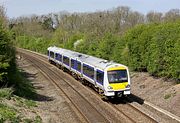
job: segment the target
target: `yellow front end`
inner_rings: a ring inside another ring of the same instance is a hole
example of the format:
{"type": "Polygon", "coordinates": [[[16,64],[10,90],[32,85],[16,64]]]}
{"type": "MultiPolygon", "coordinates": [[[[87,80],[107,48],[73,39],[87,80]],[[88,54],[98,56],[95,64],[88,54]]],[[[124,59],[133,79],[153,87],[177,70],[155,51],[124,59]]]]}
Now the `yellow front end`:
{"type": "Polygon", "coordinates": [[[112,67],[107,70],[108,83],[109,83],[107,88],[108,88],[109,91],[107,92],[112,93],[114,92],[114,95],[125,95],[130,94],[130,82],[129,73],[127,68],[123,66],[118,66],[116,67],[112,67]]]}
{"type": "Polygon", "coordinates": [[[125,83],[113,83],[108,85],[111,86],[114,91],[118,91],[125,90],[128,84],[128,82],[123,82],[125,83]]]}

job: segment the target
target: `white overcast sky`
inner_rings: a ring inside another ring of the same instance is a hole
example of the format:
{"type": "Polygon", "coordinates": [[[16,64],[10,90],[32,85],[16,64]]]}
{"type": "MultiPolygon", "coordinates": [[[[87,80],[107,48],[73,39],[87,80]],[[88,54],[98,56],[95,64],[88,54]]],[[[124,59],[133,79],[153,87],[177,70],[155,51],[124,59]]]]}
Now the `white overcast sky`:
{"type": "Polygon", "coordinates": [[[18,17],[18,16],[36,14],[38,15],[52,13],[56,13],[61,11],[76,12],[93,12],[99,10],[106,10],[114,8],[120,6],[127,6],[131,8],[131,10],[137,11],[142,13],[145,14],[151,11],[162,12],[166,12],[170,10],[171,9],[180,9],[180,0],[0,0],[0,5],[2,5],[6,8],[6,12],[9,18],[18,17]]]}

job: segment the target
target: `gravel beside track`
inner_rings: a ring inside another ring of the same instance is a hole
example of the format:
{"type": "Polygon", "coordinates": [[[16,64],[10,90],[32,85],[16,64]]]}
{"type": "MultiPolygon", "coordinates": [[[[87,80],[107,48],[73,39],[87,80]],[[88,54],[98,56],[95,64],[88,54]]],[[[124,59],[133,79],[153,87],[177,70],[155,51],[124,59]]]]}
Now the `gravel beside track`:
{"type": "Polygon", "coordinates": [[[68,74],[63,72],[56,67],[52,65],[50,65],[47,61],[47,57],[38,55],[39,54],[33,54],[29,52],[22,50],[18,50],[23,56],[30,60],[34,65],[40,69],[43,74],[52,82],[59,88],[73,105],[76,110],[77,114],[81,115],[79,117],[83,118],[85,119],[81,121],[84,122],[139,122],[137,123],[142,122],[142,123],[147,122],[157,122],[157,121],[140,110],[132,105],[131,102],[118,100],[118,101],[107,103],[101,100],[100,96],[99,96],[95,93],[88,90],[85,86],[81,86],[80,82],[77,81],[68,74]]]}
{"type": "Polygon", "coordinates": [[[59,88],[71,102],[78,111],[87,122],[108,122],[108,120],[95,108],[83,97],[73,88],[68,84],[65,81],[59,80],[59,76],[55,75],[57,74],[55,73],[45,65],[31,57],[31,59],[27,59],[34,63],[41,71],[42,72],[43,72],[45,76],[59,88]]]}
{"type": "MultiPolygon", "coordinates": [[[[135,121],[133,122],[144,123],[144,121],[148,122],[149,123],[153,123],[157,122],[155,118],[153,118],[149,115],[144,112],[143,112],[137,108],[132,105],[131,103],[127,103],[126,101],[122,101],[122,102],[116,105],[112,104],[112,106],[114,106],[117,110],[121,112],[128,117],[129,117],[135,121]]],[[[126,100],[125,98],[124,100],[126,100]]]]}
{"type": "MultiPolygon", "coordinates": [[[[44,64],[33,56],[27,56],[27,53],[26,55],[22,55],[25,57],[38,67],[51,81],[52,82],[62,91],[63,91],[66,96],[69,100],[79,112],[77,113],[81,113],[82,117],[88,122],[132,122],[125,117],[124,118],[116,117],[114,116],[114,112],[109,109],[110,110],[107,115],[107,111],[104,110],[104,108],[101,108],[102,104],[98,105],[92,105],[95,103],[90,103],[90,102],[89,98],[86,99],[85,97],[80,94],[80,92],[76,91],[76,90],[80,90],[77,88],[75,91],[74,87],[70,85],[69,84],[61,75],[56,72],[54,72],[55,67],[49,64],[44,64]],[[110,113],[112,114],[109,114],[110,113]]],[[[62,70],[61,73],[62,75],[62,70]]],[[[57,71],[56,69],[55,71],[57,71]]]]}
{"type": "MultiPolygon", "coordinates": [[[[33,84],[35,90],[35,95],[33,99],[31,100],[34,100],[38,106],[33,108],[33,112],[41,117],[43,123],[79,123],[83,122],[86,123],[82,117],[81,119],[81,115],[76,112],[71,103],[69,103],[69,101],[59,89],[51,83],[49,79],[45,78],[41,71],[31,62],[23,57],[20,58],[18,54],[17,55],[17,60],[16,60],[18,67],[20,70],[23,76],[27,78],[28,82],[29,82],[32,84],[33,84]]],[[[24,109],[22,109],[24,113],[29,115],[30,118],[32,113],[24,109]]]]}

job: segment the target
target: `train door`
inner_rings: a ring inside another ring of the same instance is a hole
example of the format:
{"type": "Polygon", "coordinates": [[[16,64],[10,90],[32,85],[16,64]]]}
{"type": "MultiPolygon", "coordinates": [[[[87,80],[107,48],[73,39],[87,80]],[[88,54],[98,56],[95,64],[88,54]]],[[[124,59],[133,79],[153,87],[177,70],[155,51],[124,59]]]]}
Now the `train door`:
{"type": "Polygon", "coordinates": [[[94,82],[96,88],[97,86],[97,71],[96,73],[97,69],[95,67],[94,72],[94,82]]]}
{"type": "Polygon", "coordinates": [[[75,59],[74,62],[74,68],[76,72],[77,70],[77,59],[75,59]]]}

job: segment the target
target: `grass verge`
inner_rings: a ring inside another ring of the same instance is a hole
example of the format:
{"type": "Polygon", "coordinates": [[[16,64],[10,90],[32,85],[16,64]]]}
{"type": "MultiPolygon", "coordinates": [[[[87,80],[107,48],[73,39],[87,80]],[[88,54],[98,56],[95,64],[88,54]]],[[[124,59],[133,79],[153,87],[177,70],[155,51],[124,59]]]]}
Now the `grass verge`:
{"type": "Polygon", "coordinates": [[[18,122],[20,121],[20,120],[18,116],[17,115],[17,110],[4,104],[0,103],[0,123],[2,123],[6,121],[6,122],[10,121],[8,122],[15,122],[13,123],[18,122]]]}
{"type": "Polygon", "coordinates": [[[21,122],[26,123],[41,123],[42,121],[41,117],[38,115],[36,113],[33,108],[36,107],[37,107],[37,103],[32,99],[35,99],[36,97],[36,92],[30,80],[26,79],[25,72],[21,71],[22,70],[17,70],[17,71],[13,76],[15,77],[11,80],[13,80],[14,85],[8,88],[0,88],[0,123],[8,122],[17,123],[21,122]]]}

